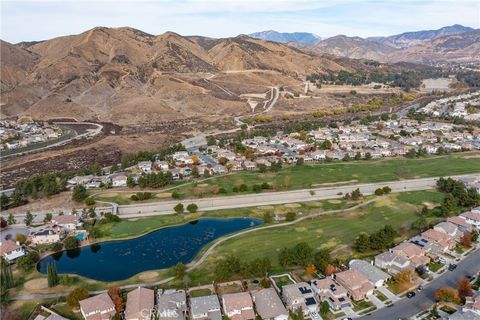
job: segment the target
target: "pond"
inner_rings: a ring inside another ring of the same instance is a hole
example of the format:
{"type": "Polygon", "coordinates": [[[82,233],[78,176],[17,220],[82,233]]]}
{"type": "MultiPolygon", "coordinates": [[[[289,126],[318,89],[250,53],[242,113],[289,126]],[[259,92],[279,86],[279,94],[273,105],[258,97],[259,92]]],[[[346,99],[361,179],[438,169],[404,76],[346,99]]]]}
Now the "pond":
{"type": "Polygon", "coordinates": [[[126,279],[139,273],[150,270],[169,268],[180,262],[185,264],[190,262],[206,244],[224,235],[262,224],[261,220],[249,218],[234,218],[228,219],[203,218],[182,225],[163,228],[134,239],[113,241],[94,244],[74,250],[56,253],[41,260],[37,267],[40,272],[46,273],[48,263],[55,263],[58,273],[70,273],[101,281],[114,281],[126,279]]]}

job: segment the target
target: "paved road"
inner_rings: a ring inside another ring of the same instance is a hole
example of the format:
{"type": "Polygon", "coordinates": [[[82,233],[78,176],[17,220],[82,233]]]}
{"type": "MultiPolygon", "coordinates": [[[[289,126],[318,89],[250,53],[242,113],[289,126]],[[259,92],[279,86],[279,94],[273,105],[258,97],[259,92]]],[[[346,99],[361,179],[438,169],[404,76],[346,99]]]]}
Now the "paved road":
{"type": "MultiPolygon", "coordinates": [[[[294,190],[282,192],[273,192],[233,196],[220,196],[208,198],[179,200],[154,202],[140,204],[124,205],[120,205],[114,206],[118,214],[123,218],[131,218],[147,216],[174,214],[173,208],[180,202],[186,206],[191,203],[195,203],[199,207],[198,211],[207,211],[281,204],[343,198],[342,197],[346,194],[357,188],[365,195],[371,195],[379,187],[389,186],[393,192],[403,192],[427,190],[435,188],[438,177],[427,178],[397,181],[389,181],[374,183],[346,185],[317,188],[294,190]]],[[[38,212],[32,212],[36,220],[41,221],[48,210],[38,212]]],[[[109,207],[101,208],[97,207],[97,211],[111,211],[112,202],[102,202],[102,204],[108,204],[109,207]]],[[[466,175],[452,176],[452,178],[457,178],[473,176],[478,176],[480,173],[466,175]]],[[[24,217],[25,213],[15,214],[18,221],[24,217]]],[[[64,208],[63,212],[70,212],[72,209],[64,208]]]]}
{"type": "Polygon", "coordinates": [[[458,283],[458,280],[467,275],[473,275],[480,271],[480,251],[478,248],[477,250],[468,255],[464,260],[458,263],[458,267],[453,271],[448,271],[425,286],[423,291],[419,293],[412,299],[407,299],[407,298],[397,302],[391,307],[384,308],[367,316],[360,318],[363,320],[381,320],[390,319],[409,318],[422,311],[431,307],[435,301],[434,294],[435,289],[448,286],[456,288],[458,283]]]}
{"type": "MultiPolygon", "coordinates": [[[[389,186],[393,192],[400,192],[426,190],[435,188],[438,177],[427,178],[362,184],[337,186],[307,189],[296,190],[281,192],[274,192],[233,196],[222,196],[207,198],[180,200],[128,205],[118,205],[118,212],[121,216],[128,217],[156,215],[170,214],[174,212],[172,208],[180,202],[186,206],[191,203],[196,203],[201,211],[238,208],[257,206],[311,201],[340,198],[358,187],[364,195],[371,195],[379,187],[389,186]]],[[[478,175],[478,174],[456,176],[452,178],[457,178],[478,175]]]]}

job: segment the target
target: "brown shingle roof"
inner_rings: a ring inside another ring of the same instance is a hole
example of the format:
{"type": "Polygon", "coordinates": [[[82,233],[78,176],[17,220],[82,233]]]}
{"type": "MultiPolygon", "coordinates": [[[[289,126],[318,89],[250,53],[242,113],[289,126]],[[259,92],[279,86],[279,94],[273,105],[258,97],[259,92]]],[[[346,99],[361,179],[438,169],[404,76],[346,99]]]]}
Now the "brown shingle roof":
{"type": "Polygon", "coordinates": [[[140,287],[132,291],[127,294],[127,301],[125,311],[125,319],[139,319],[146,316],[148,314],[153,311],[154,305],[154,291],[150,289],[140,287]]]}

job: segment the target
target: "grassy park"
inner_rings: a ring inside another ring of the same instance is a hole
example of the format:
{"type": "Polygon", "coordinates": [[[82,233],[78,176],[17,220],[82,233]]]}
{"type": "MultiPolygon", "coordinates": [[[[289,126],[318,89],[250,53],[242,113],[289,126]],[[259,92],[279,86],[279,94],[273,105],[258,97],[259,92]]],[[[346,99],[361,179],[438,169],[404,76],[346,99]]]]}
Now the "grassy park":
{"type": "MultiPolygon", "coordinates": [[[[334,184],[351,184],[431,177],[436,176],[465,174],[478,172],[480,167],[480,157],[467,154],[456,154],[445,156],[433,156],[425,158],[414,159],[400,158],[365,161],[337,162],[304,165],[300,166],[289,166],[277,172],[270,172],[260,173],[256,171],[244,171],[210,178],[203,181],[181,184],[164,192],[156,192],[155,197],[147,201],[173,200],[170,195],[174,189],[184,198],[189,198],[222,195],[232,195],[253,193],[252,187],[256,184],[268,183],[272,187],[271,191],[280,191],[328,186],[334,184]],[[247,186],[249,190],[242,192],[233,192],[233,188],[243,184],[247,186]],[[225,193],[218,193],[222,188],[225,193]]],[[[130,196],[136,192],[118,192],[112,191],[96,195],[94,199],[106,201],[113,201],[119,204],[132,204],[130,196]]]]}

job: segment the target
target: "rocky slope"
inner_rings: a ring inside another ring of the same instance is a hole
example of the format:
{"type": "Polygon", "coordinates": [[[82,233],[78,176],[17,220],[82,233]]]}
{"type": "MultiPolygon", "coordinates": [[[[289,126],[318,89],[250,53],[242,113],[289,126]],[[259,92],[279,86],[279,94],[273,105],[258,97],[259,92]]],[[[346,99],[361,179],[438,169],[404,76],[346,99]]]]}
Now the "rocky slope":
{"type": "Polygon", "coordinates": [[[252,85],[261,85],[260,93],[268,90],[269,86],[282,85],[285,80],[298,82],[308,73],[354,69],[354,62],[337,62],[332,58],[315,53],[307,52],[285,45],[251,38],[243,35],[234,38],[214,39],[199,37],[184,37],[171,32],[156,36],[130,28],[108,28],[98,27],[80,34],[62,37],[40,42],[24,43],[13,45],[2,41],[2,80],[1,113],[5,116],[16,116],[29,115],[36,119],[67,118],[116,122],[125,125],[177,119],[203,118],[213,121],[226,115],[240,114],[247,111],[247,104],[237,95],[231,95],[215,77],[227,73],[228,77],[222,77],[228,84],[236,80],[235,73],[250,72],[255,74],[252,85]]]}

